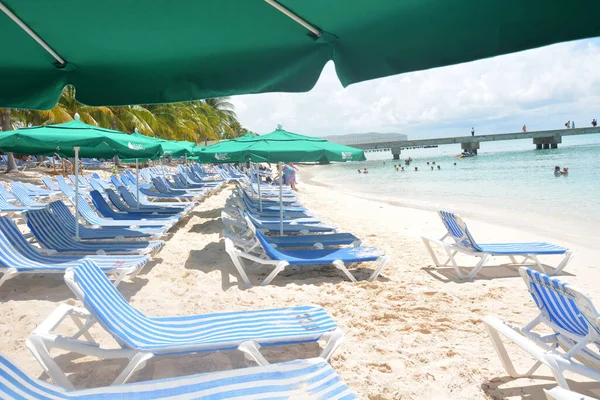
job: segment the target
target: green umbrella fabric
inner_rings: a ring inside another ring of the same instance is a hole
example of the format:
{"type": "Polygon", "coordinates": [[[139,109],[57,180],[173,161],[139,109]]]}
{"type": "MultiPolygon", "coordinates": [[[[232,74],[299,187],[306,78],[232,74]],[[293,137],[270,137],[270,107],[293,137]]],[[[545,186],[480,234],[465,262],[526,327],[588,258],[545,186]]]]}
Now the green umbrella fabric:
{"type": "Polygon", "coordinates": [[[333,59],[340,81],[344,86],[369,79],[474,60],[575,39],[600,36],[600,3],[596,0],[485,0],[404,0],[400,1],[380,0],[236,0],[204,1],[192,0],[136,2],[117,0],[91,1],[55,0],[51,1],[1,0],[6,9],[0,9],[0,33],[4,57],[0,58],[0,107],[48,109],[55,104],[63,87],[68,84],[76,86],[78,100],[88,105],[118,105],[174,102],[246,93],[308,91],[314,86],[325,64],[333,59]],[[52,55],[20,28],[9,15],[31,29],[57,56],[52,55]],[[305,21],[304,26],[290,18],[291,13],[305,21]]]}
{"type": "Polygon", "coordinates": [[[307,136],[289,132],[279,129],[271,133],[259,136],[252,136],[246,135],[236,139],[222,142],[205,148],[198,152],[199,161],[209,163],[227,163],[253,161],[251,162],[331,162],[362,161],[366,160],[363,150],[330,142],[324,139],[307,136]]]}
{"type": "Polygon", "coordinates": [[[176,141],[146,136],[138,132],[136,127],[136,131],[130,135],[130,136],[135,138],[149,145],[160,145],[162,149],[162,156],[167,156],[171,157],[178,158],[193,154],[195,145],[195,143],[186,141],[176,141]]]}
{"type": "Polygon", "coordinates": [[[121,132],[86,124],[77,119],[67,123],[61,124],[23,128],[6,132],[0,133],[0,151],[26,154],[50,156],[56,153],[63,157],[74,157],[74,147],[80,147],[79,157],[94,157],[107,159],[117,156],[124,158],[151,158],[158,157],[163,151],[159,144],[149,144],[134,137],[121,132]]]}

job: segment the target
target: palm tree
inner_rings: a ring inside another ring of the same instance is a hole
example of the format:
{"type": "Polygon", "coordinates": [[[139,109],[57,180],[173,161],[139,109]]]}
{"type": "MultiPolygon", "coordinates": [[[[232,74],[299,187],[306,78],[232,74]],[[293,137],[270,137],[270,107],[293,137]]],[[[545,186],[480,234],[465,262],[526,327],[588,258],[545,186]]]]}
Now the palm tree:
{"type": "MultiPolygon", "coordinates": [[[[90,124],[127,132],[133,132],[136,128],[143,134],[166,139],[187,140],[198,143],[204,140],[218,140],[224,138],[236,137],[247,133],[238,120],[229,97],[212,98],[204,100],[167,104],[123,106],[117,107],[92,107],[83,105],[76,100],[76,89],[68,85],[63,91],[56,106],[47,111],[0,109],[0,122],[3,130],[14,128],[61,123],[71,121],[77,112],[82,121],[90,124]]],[[[14,157],[9,154],[9,167],[11,159],[15,169],[14,157]]]]}
{"type": "MultiPolygon", "coordinates": [[[[3,132],[8,131],[12,129],[12,123],[11,118],[12,110],[9,108],[0,109],[0,126],[3,132]]],[[[18,172],[18,168],[13,153],[8,153],[7,156],[8,160],[7,161],[7,167],[5,173],[9,173],[18,172]]]]}

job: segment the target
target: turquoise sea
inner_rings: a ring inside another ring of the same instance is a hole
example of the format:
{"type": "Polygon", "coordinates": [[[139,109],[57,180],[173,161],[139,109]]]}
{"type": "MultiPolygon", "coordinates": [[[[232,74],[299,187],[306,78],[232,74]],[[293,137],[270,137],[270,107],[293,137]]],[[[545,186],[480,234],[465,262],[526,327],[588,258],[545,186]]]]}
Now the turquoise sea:
{"type": "Polygon", "coordinates": [[[456,157],[461,151],[459,145],[445,145],[437,148],[406,150],[402,151],[400,162],[392,159],[391,153],[367,153],[368,161],[315,167],[315,180],[341,187],[345,190],[409,206],[430,209],[443,208],[482,219],[518,227],[525,223],[531,229],[546,233],[550,231],[560,235],[561,231],[575,240],[591,245],[600,239],[600,146],[600,135],[581,136],[564,137],[558,149],[544,150],[535,150],[531,139],[511,141],[482,143],[477,157],[461,159],[456,157]],[[568,166],[569,176],[554,176],[553,170],[556,165],[561,167],[568,166]],[[406,172],[395,172],[394,164],[403,164],[406,172]],[[410,157],[414,160],[409,167],[404,166],[404,159],[410,157]],[[442,169],[431,171],[431,164],[434,160],[442,169]],[[366,168],[370,171],[368,175],[359,174],[356,170],[366,168]]]}

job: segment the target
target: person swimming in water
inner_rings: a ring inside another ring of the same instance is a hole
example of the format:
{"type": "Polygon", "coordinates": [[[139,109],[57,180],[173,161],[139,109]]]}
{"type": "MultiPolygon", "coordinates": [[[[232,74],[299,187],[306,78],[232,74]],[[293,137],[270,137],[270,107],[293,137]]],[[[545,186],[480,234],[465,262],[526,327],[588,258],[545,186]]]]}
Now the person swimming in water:
{"type": "Polygon", "coordinates": [[[414,171],[417,172],[418,171],[418,167],[415,167],[414,171]]]}
{"type": "Polygon", "coordinates": [[[369,173],[366,167],[365,169],[364,167],[363,174],[368,174],[369,173]]]}
{"type": "Polygon", "coordinates": [[[561,175],[567,175],[569,174],[568,169],[568,167],[564,167],[562,171],[560,171],[561,175]]]}
{"type": "Polygon", "coordinates": [[[439,165],[437,165],[437,169],[440,170],[441,170],[441,166],[439,165]]]}
{"type": "Polygon", "coordinates": [[[405,171],[404,167],[401,167],[401,172],[405,172],[405,171]]]}
{"type": "Polygon", "coordinates": [[[359,169],[358,168],[358,173],[360,174],[363,172],[359,169]]]}
{"type": "Polygon", "coordinates": [[[434,170],[434,166],[431,166],[431,170],[433,171],[434,170]]]}
{"type": "Polygon", "coordinates": [[[561,166],[555,166],[554,173],[555,176],[559,176],[563,174],[562,173],[560,167],[561,166]]]}

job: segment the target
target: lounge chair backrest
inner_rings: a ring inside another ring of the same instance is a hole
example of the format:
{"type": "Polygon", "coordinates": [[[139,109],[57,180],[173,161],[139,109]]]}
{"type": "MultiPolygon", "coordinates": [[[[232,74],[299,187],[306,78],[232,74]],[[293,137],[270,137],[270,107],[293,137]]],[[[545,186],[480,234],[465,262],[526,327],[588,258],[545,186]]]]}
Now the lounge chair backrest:
{"type": "Polygon", "coordinates": [[[579,289],[560,280],[529,268],[521,267],[520,273],[526,284],[530,293],[543,316],[552,324],[553,328],[568,336],[577,337],[584,337],[591,334],[593,340],[600,344],[600,329],[597,321],[600,316],[589,297],[579,289]]]}
{"type": "Polygon", "coordinates": [[[93,189],[90,193],[91,198],[94,205],[102,215],[111,214],[115,212],[106,201],[102,195],[97,191],[93,189]]]}
{"type": "Polygon", "coordinates": [[[131,181],[127,175],[122,173],[119,176],[122,182],[125,184],[133,183],[135,186],[135,182],[131,181]]]}
{"type": "Polygon", "coordinates": [[[32,245],[28,243],[26,239],[13,221],[8,217],[0,217],[0,230],[10,242],[12,246],[18,250],[22,254],[30,258],[35,259],[39,257],[39,253],[36,252],[32,245]]]}
{"type": "Polygon", "coordinates": [[[68,232],[50,211],[45,209],[37,210],[27,211],[25,214],[27,225],[38,241],[40,243],[47,248],[58,248],[54,245],[59,245],[71,243],[71,240],[68,232]]]}
{"type": "Polygon", "coordinates": [[[482,251],[470,233],[465,223],[459,215],[441,210],[438,213],[447,230],[447,235],[454,239],[457,245],[466,249],[478,252],[482,251]]]}
{"type": "Polygon", "coordinates": [[[78,207],[80,215],[90,223],[93,224],[98,224],[102,222],[102,218],[98,216],[98,214],[83,197],[79,196],[78,201],[78,207]]]}
{"type": "Polygon", "coordinates": [[[4,199],[9,200],[15,199],[15,196],[11,193],[8,190],[3,184],[0,184],[0,194],[4,199]]]}
{"type": "Polygon", "coordinates": [[[12,184],[11,182],[11,187],[15,196],[19,202],[26,206],[33,206],[40,205],[40,203],[38,203],[31,198],[29,194],[26,190],[26,188],[18,184],[20,182],[13,182],[12,184]]]}
{"type": "Polygon", "coordinates": [[[75,232],[75,218],[68,207],[65,203],[59,200],[49,203],[50,208],[55,217],[59,220],[61,224],[66,230],[72,234],[76,233],[75,232]]]}
{"type": "Polygon", "coordinates": [[[147,337],[148,331],[160,335],[160,332],[153,332],[152,321],[139,311],[132,307],[123,297],[98,266],[91,263],[84,264],[67,270],[65,276],[65,282],[77,297],[85,304],[86,308],[105,329],[120,343],[134,347],[142,336],[147,337]],[[141,337],[137,334],[140,330],[145,331],[141,337]]]}
{"type": "Polygon", "coordinates": [[[115,175],[111,175],[110,178],[112,184],[116,187],[123,186],[123,185],[115,175]]]}
{"type": "Polygon", "coordinates": [[[8,201],[0,192],[0,211],[14,208],[14,206],[8,202],[8,201]]]}
{"type": "Polygon", "coordinates": [[[118,194],[111,189],[106,189],[105,192],[109,198],[112,204],[118,209],[122,211],[128,211],[130,208],[123,200],[118,194]]]}
{"type": "Polygon", "coordinates": [[[72,199],[74,198],[75,194],[75,193],[73,189],[69,183],[60,175],[55,177],[58,183],[60,189],[67,198],[72,199]]]}
{"type": "Polygon", "coordinates": [[[170,191],[169,190],[165,184],[160,178],[161,177],[156,177],[152,179],[152,182],[157,190],[161,193],[167,193],[170,191]]]}
{"type": "Polygon", "coordinates": [[[42,182],[51,190],[56,191],[60,190],[59,186],[56,183],[51,177],[45,176],[43,177],[42,178],[42,182]]]}
{"type": "Polygon", "coordinates": [[[90,184],[93,189],[98,191],[100,192],[104,192],[105,190],[102,186],[95,178],[91,178],[90,180],[90,184]]]}
{"type": "Polygon", "coordinates": [[[3,217],[0,221],[0,225],[2,225],[2,229],[0,229],[0,266],[7,268],[13,267],[20,270],[29,269],[33,270],[38,269],[41,267],[37,262],[25,257],[22,252],[18,251],[12,243],[14,240],[19,241],[22,236],[19,230],[15,231],[16,227],[12,226],[6,221],[7,217],[3,217]],[[9,237],[11,236],[17,236],[12,241],[9,237]],[[5,225],[8,229],[4,229],[5,225]]]}

